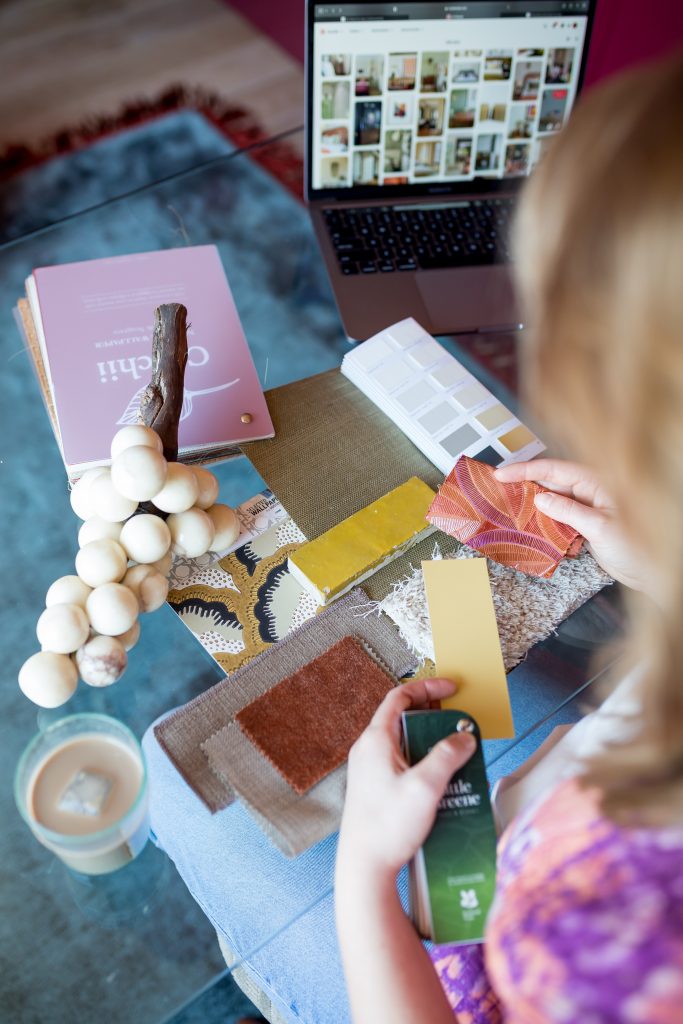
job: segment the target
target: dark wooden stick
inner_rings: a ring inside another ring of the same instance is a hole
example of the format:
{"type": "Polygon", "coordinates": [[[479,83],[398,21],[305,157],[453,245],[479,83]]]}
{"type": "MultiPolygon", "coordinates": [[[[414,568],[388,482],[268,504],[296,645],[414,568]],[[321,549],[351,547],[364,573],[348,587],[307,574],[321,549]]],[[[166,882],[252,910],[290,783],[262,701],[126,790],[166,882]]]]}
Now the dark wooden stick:
{"type": "Polygon", "coordinates": [[[155,321],[152,350],[152,378],[141,398],[139,410],[140,422],[154,429],[161,436],[164,456],[169,461],[176,461],[178,454],[178,429],[183,400],[184,376],[188,354],[187,335],[187,309],[183,304],[171,303],[158,306],[155,312],[155,321]]]}

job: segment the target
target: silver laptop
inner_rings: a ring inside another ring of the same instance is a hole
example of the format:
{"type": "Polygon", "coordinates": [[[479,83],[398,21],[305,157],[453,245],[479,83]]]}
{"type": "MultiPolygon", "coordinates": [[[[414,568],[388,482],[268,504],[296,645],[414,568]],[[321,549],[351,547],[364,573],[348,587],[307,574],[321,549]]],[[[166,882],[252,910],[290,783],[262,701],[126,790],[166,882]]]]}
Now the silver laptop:
{"type": "Polygon", "coordinates": [[[363,340],[400,318],[413,315],[432,334],[517,327],[519,323],[509,271],[508,230],[518,189],[567,119],[581,84],[596,0],[469,0],[457,3],[422,2],[323,4],[307,0],[306,197],[345,329],[350,339],[363,340]]]}

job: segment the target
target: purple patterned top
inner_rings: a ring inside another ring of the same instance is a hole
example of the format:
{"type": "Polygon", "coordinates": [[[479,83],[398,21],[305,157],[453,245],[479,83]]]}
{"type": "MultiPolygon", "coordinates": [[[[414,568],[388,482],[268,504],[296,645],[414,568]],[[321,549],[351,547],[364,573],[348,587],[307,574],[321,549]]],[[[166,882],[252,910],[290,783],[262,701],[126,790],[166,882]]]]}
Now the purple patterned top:
{"type": "Polygon", "coordinates": [[[621,829],[599,815],[594,797],[569,779],[512,824],[499,841],[498,894],[489,920],[486,947],[435,947],[431,955],[459,1024],[661,1024],[679,1024],[683,1019],[683,826],[663,829],[621,829]]]}

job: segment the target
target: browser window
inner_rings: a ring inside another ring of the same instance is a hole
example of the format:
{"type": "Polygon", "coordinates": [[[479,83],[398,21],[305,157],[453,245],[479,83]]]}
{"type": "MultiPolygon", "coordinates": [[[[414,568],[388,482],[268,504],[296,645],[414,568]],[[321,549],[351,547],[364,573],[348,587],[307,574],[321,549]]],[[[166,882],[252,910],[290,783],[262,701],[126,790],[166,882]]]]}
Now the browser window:
{"type": "Polygon", "coordinates": [[[589,0],[505,0],[497,2],[314,5],[312,32],[311,182],[313,190],[463,182],[477,178],[512,178],[526,176],[542,157],[547,144],[565,123],[575,99],[587,31],[589,0]]]}

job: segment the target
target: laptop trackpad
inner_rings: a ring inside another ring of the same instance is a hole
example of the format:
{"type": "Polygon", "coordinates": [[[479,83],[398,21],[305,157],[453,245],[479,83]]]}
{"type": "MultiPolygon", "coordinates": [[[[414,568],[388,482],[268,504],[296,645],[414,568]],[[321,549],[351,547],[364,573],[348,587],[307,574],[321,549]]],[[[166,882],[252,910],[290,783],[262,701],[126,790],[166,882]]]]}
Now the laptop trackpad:
{"type": "Polygon", "coordinates": [[[431,321],[430,329],[432,333],[453,333],[482,328],[517,325],[520,320],[514,297],[510,268],[506,265],[436,270],[415,274],[415,280],[431,321]]]}

